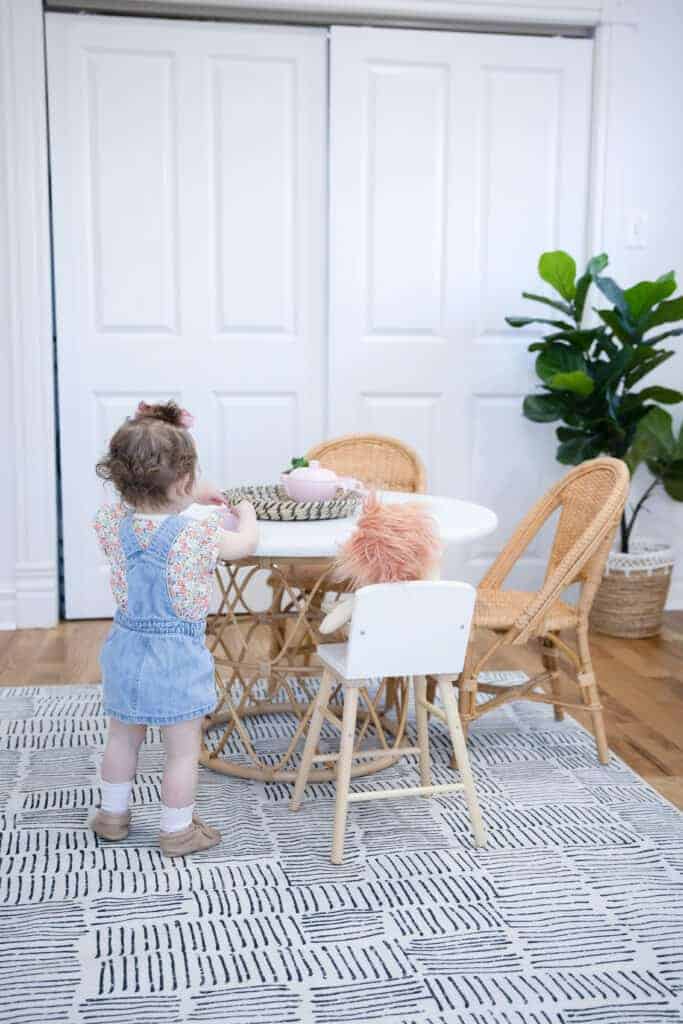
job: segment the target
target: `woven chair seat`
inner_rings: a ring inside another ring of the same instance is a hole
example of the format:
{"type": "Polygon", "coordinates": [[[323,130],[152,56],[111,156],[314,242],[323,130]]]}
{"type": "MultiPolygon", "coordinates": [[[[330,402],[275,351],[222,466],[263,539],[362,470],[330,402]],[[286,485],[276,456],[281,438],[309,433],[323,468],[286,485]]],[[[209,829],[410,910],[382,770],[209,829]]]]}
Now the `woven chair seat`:
{"type": "MultiPolygon", "coordinates": [[[[495,630],[507,630],[515,623],[519,616],[536,596],[535,593],[510,590],[494,590],[478,589],[474,618],[474,627],[495,630]]],[[[575,628],[578,621],[577,609],[563,601],[557,600],[550,608],[540,632],[555,631],[575,628]]]]}

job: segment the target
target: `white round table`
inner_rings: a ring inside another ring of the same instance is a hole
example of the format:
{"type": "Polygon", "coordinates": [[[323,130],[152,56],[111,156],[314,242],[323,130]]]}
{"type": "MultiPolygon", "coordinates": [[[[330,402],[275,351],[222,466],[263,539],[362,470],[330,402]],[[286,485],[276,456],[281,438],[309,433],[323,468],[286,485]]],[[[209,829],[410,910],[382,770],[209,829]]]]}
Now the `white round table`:
{"type": "MultiPolygon", "coordinates": [[[[215,712],[207,718],[201,761],[207,768],[226,774],[269,781],[292,781],[296,773],[296,749],[306,728],[312,708],[312,687],[320,672],[314,650],[321,639],[317,627],[323,615],[321,607],[337,551],[354,531],[356,517],[314,522],[259,522],[259,545],[254,555],[235,563],[220,563],[216,574],[222,598],[218,612],[209,621],[208,644],[215,658],[219,701],[215,712]],[[254,610],[248,603],[249,583],[264,569],[268,571],[272,597],[270,608],[265,611],[254,610]],[[292,727],[285,742],[274,742],[270,749],[266,737],[273,734],[264,715],[289,715],[292,727]]],[[[482,506],[452,498],[394,492],[379,492],[382,502],[418,502],[426,504],[435,519],[444,548],[444,556],[497,529],[496,513],[482,506]]],[[[368,698],[368,711],[361,732],[386,729],[394,749],[401,743],[407,714],[405,688],[389,690],[383,681],[373,699],[368,698]],[[397,716],[392,725],[386,712],[390,702],[397,716]]],[[[355,774],[368,774],[396,761],[389,748],[387,757],[356,765],[355,774]]],[[[332,765],[312,773],[311,778],[321,780],[333,777],[332,765]]]]}
{"type": "MultiPolygon", "coordinates": [[[[306,558],[334,558],[339,548],[349,537],[354,530],[356,517],[316,522],[259,522],[260,537],[256,555],[263,557],[306,558]]],[[[381,500],[387,503],[419,502],[428,506],[437,523],[440,535],[445,546],[463,545],[494,532],[497,526],[497,518],[494,512],[483,506],[453,498],[398,492],[385,491],[379,493],[381,500]]]]}

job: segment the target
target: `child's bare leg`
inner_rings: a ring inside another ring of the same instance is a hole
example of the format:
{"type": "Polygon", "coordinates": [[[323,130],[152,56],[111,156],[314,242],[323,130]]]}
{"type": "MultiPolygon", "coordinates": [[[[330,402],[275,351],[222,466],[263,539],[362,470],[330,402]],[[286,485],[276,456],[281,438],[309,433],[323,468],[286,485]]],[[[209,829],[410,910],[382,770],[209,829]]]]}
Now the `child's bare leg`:
{"type": "Polygon", "coordinates": [[[202,718],[162,727],[162,735],[165,752],[165,764],[161,789],[162,805],[171,808],[184,808],[194,802],[197,780],[202,718]]]}
{"type": "Polygon", "coordinates": [[[120,722],[116,719],[110,717],[106,746],[101,767],[101,798],[100,807],[90,821],[90,826],[102,839],[117,840],[127,837],[130,819],[129,805],[137,764],[139,749],[145,738],[146,726],[120,722]]]}
{"type": "Polygon", "coordinates": [[[136,772],[139,751],[146,734],[146,725],[127,724],[110,717],[109,721],[107,742],[101,766],[101,776],[103,781],[114,784],[132,782],[136,772]]]}
{"type": "Polygon", "coordinates": [[[187,722],[178,723],[161,728],[166,756],[161,792],[160,843],[164,852],[171,856],[183,855],[212,847],[220,841],[220,833],[201,822],[194,814],[194,801],[197,782],[202,720],[198,718],[187,722]]]}

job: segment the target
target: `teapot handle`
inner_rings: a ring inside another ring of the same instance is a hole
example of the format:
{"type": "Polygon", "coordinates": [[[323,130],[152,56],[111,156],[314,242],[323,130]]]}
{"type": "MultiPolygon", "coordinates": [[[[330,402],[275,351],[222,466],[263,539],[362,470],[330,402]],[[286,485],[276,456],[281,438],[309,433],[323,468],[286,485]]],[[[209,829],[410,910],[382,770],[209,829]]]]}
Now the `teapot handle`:
{"type": "Polygon", "coordinates": [[[363,494],[367,493],[367,488],[362,482],[352,477],[341,477],[339,483],[345,490],[354,491],[360,494],[363,494]]]}

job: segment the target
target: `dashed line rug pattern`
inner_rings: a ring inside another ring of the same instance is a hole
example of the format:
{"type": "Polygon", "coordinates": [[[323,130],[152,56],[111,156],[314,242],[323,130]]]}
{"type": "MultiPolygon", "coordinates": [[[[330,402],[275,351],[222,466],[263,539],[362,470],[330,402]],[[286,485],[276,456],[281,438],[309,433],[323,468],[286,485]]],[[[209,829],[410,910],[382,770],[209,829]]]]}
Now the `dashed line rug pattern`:
{"type": "MultiPolygon", "coordinates": [[[[198,810],[224,833],[219,848],[176,862],[162,858],[156,841],[162,749],[158,730],[150,728],[133,794],[133,821],[129,839],[119,844],[100,843],[85,824],[97,796],[97,771],[106,733],[98,686],[0,689],[0,1020],[20,1024],[381,1024],[683,1024],[683,816],[614,756],[607,768],[598,765],[592,738],[572,720],[554,723],[551,709],[537,704],[507,705],[480,720],[470,734],[471,757],[490,839],[485,850],[473,849],[461,793],[351,805],[344,866],[329,864],[333,786],[313,785],[299,814],[289,812],[290,786],[253,783],[201,771],[198,810]]],[[[293,724],[284,715],[250,719],[249,727],[261,751],[281,747],[293,724]]],[[[406,759],[393,768],[353,784],[353,789],[416,783],[416,767],[406,759]]],[[[430,723],[435,782],[452,781],[447,736],[439,722],[430,723]]]]}

